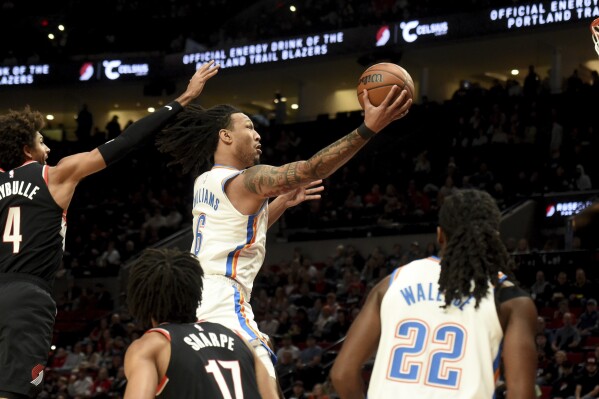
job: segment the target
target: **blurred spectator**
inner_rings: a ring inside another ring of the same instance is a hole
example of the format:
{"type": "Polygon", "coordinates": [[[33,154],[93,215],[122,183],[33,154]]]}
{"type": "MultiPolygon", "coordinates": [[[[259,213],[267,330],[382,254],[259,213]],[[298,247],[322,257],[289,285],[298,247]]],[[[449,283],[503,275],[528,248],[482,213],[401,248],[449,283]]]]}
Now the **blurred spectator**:
{"type": "Polygon", "coordinates": [[[115,114],[110,121],[106,124],[105,129],[107,133],[108,137],[107,136],[108,140],[111,140],[119,136],[122,132],[121,127],[118,121],[119,117],[115,114]]]}
{"type": "Polygon", "coordinates": [[[546,305],[548,301],[551,297],[552,291],[551,286],[549,282],[545,280],[545,275],[544,271],[540,270],[536,272],[535,282],[531,285],[530,290],[531,296],[537,305],[541,307],[546,305]]]}
{"type": "Polygon", "coordinates": [[[276,354],[279,358],[285,351],[291,354],[292,359],[294,362],[298,360],[300,353],[300,351],[298,347],[294,345],[292,339],[291,335],[287,334],[282,337],[281,345],[276,354]]]}
{"type": "Polygon", "coordinates": [[[276,334],[280,323],[274,316],[271,311],[267,311],[264,318],[259,322],[260,331],[269,336],[272,337],[276,334]]]}
{"type": "Polygon", "coordinates": [[[77,127],[75,133],[78,139],[84,146],[88,146],[89,144],[91,132],[93,125],[93,117],[92,113],[88,109],[87,104],[83,104],[78,114],[76,119],[77,127]]]}
{"type": "Polygon", "coordinates": [[[586,359],[585,368],[579,378],[575,390],[575,398],[592,398],[596,397],[599,393],[599,375],[597,365],[597,359],[594,357],[590,357],[586,359]]]}
{"type": "Polygon", "coordinates": [[[325,392],[324,385],[320,383],[317,384],[315,384],[311,392],[308,396],[307,399],[328,399],[331,397],[325,392]]]}
{"type": "Polygon", "coordinates": [[[580,334],[576,328],[572,323],[572,313],[565,313],[563,317],[563,326],[557,329],[553,338],[552,347],[554,351],[563,350],[568,351],[572,351],[578,349],[581,339],[580,334]]]}
{"type": "Polygon", "coordinates": [[[278,380],[282,390],[285,391],[289,389],[292,385],[294,380],[296,379],[297,371],[296,363],[293,358],[291,351],[287,350],[279,350],[277,353],[277,365],[276,363],[275,368],[278,378],[278,380]]]}
{"type": "Polygon", "coordinates": [[[596,285],[586,278],[586,273],[583,268],[576,268],[575,280],[571,287],[570,296],[570,302],[577,306],[581,306],[585,300],[590,298],[596,295],[597,290],[596,285]]]}
{"type": "Polygon", "coordinates": [[[109,378],[108,371],[105,367],[101,367],[91,387],[91,397],[96,398],[108,398],[110,390],[112,386],[112,380],[109,378]]]}
{"type": "Polygon", "coordinates": [[[86,398],[91,395],[91,390],[93,383],[93,378],[89,375],[87,367],[81,364],[81,367],[73,370],[68,387],[68,394],[74,397],[79,397],[86,398]]]}
{"type": "Polygon", "coordinates": [[[591,179],[590,178],[585,172],[584,168],[581,164],[577,164],[579,165],[576,165],[576,176],[575,185],[577,190],[588,190],[592,189],[591,179]]]}
{"type": "Polygon", "coordinates": [[[574,366],[571,362],[566,360],[560,367],[561,371],[556,379],[551,386],[552,386],[552,398],[556,398],[567,399],[575,396],[577,381],[576,376],[574,372],[574,366]]]}
{"type": "Polygon", "coordinates": [[[305,348],[300,351],[299,359],[302,364],[308,364],[312,360],[314,356],[320,356],[322,353],[322,349],[318,344],[317,346],[315,335],[309,334],[306,340],[306,344],[305,348]]]}
{"type": "Polygon", "coordinates": [[[292,393],[290,399],[307,399],[307,397],[305,393],[304,385],[303,381],[299,380],[293,384],[292,391],[292,393]]]}
{"type": "Polygon", "coordinates": [[[591,298],[586,301],[585,311],[580,314],[576,327],[580,332],[581,337],[585,337],[591,335],[595,335],[599,332],[598,328],[599,314],[597,310],[597,301],[591,298]]]}

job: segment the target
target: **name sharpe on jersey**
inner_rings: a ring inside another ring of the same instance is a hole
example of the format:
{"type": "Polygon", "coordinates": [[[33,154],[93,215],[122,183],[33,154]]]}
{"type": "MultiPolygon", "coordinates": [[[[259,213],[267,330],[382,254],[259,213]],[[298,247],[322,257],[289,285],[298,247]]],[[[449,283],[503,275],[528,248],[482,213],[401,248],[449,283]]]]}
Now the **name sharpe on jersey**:
{"type": "Polygon", "coordinates": [[[210,191],[204,188],[201,188],[194,192],[193,204],[194,208],[198,203],[202,203],[206,204],[211,207],[216,211],[218,208],[220,201],[216,195],[210,191]]]}
{"type": "Polygon", "coordinates": [[[233,337],[223,334],[218,335],[209,331],[206,335],[204,332],[197,332],[199,333],[190,334],[183,339],[185,343],[189,345],[193,350],[198,351],[203,348],[208,347],[218,347],[225,348],[231,351],[235,350],[233,349],[234,342],[233,337]]]}
{"type": "Polygon", "coordinates": [[[39,189],[39,186],[34,186],[29,182],[25,185],[25,181],[16,180],[14,181],[5,183],[0,185],[0,200],[11,195],[20,195],[29,198],[31,201],[39,189]]]}

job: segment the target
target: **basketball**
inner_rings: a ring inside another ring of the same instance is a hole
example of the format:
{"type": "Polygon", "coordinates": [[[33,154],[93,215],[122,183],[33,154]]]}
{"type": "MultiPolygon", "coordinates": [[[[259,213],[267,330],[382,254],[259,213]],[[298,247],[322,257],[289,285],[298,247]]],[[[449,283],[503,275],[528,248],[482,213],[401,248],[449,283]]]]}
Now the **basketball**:
{"type": "Polygon", "coordinates": [[[378,63],[371,66],[364,71],[360,77],[357,88],[357,95],[361,107],[364,108],[363,93],[364,89],[368,90],[368,96],[370,101],[374,106],[378,106],[386,97],[393,85],[399,86],[398,96],[405,87],[408,93],[407,99],[413,98],[414,94],[414,83],[409,73],[399,65],[391,63],[378,63]]]}

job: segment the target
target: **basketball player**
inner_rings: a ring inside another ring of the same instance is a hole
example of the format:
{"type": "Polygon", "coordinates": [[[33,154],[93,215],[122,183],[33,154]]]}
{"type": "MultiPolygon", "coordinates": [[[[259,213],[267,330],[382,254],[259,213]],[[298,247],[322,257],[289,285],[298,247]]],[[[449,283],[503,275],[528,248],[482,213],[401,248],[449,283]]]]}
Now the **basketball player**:
{"type": "Polygon", "coordinates": [[[124,366],[128,382],[125,393],[125,399],[176,398],[196,399],[203,398],[276,398],[277,394],[269,380],[269,375],[249,344],[241,336],[221,325],[209,322],[196,322],[196,309],[202,298],[202,268],[198,266],[197,258],[190,253],[169,249],[145,249],[139,258],[134,261],[130,269],[127,298],[131,315],[147,326],[153,326],[142,337],[131,344],[126,353],[124,366]]]}
{"type": "Polygon", "coordinates": [[[50,345],[56,311],[56,306],[51,296],[54,278],[62,259],[66,226],[66,212],[77,185],[83,178],[101,170],[125,156],[132,148],[157,131],[201,93],[207,80],[217,73],[218,67],[211,62],[204,65],[194,74],[185,92],[173,102],[129,127],[125,133],[89,152],[81,153],[64,158],[54,168],[45,164],[49,151],[40,132],[44,124],[42,114],[27,107],[22,111],[12,111],[0,117],[0,232],[2,236],[0,248],[0,398],[16,398],[33,397],[40,390],[50,345]]]}
{"type": "Polygon", "coordinates": [[[500,212],[493,198],[486,192],[474,190],[459,190],[444,201],[439,214],[438,241],[442,249],[442,258],[431,257],[414,261],[397,269],[373,288],[350,330],[331,371],[332,381],[341,399],[365,397],[361,371],[364,363],[377,351],[368,389],[368,398],[445,398],[476,399],[493,397],[501,359],[504,363],[507,398],[535,399],[536,352],[535,339],[536,308],[528,294],[507,279],[503,272],[509,273],[512,261],[499,235],[500,212]]]}
{"type": "Polygon", "coordinates": [[[262,265],[265,255],[266,231],[282,214],[287,208],[303,201],[320,198],[320,183],[348,161],[380,131],[390,123],[404,116],[412,104],[405,91],[398,96],[399,88],[394,86],[383,102],[376,108],[371,104],[365,91],[365,120],[361,126],[308,159],[279,166],[259,165],[261,150],[260,137],[249,117],[234,107],[227,105],[218,105],[211,108],[188,107],[156,138],[159,151],[173,155],[173,163],[181,164],[183,171],[197,175],[212,167],[195,179],[193,206],[193,242],[190,251],[197,256],[205,272],[204,280],[205,300],[198,309],[197,318],[222,324],[232,329],[243,331],[245,338],[252,343],[276,385],[276,378],[273,363],[276,359],[265,335],[259,331],[249,302],[254,280],[262,265]],[[270,197],[276,197],[271,203],[267,202],[270,197]]]}

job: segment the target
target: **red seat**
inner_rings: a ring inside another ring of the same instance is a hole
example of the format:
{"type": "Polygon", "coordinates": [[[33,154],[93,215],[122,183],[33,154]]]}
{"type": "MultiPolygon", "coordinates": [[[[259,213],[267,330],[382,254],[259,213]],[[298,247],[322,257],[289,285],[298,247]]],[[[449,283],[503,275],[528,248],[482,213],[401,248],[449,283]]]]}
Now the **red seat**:
{"type": "Polygon", "coordinates": [[[550,386],[540,386],[541,391],[542,395],[541,394],[541,399],[550,399],[551,397],[552,387],[550,386]]]}
{"type": "Polygon", "coordinates": [[[587,336],[584,341],[584,345],[587,347],[594,347],[592,348],[599,346],[599,337],[595,336],[587,336]]]}
{"type": "Polygon", "coordinates": [[[584,361],[584,356],[582,352],[567,352],[567,358],[572,364],[576,366],[584,361]]]}
{"type": "Polygon", "coordinates": [[[539,316],[541,316],[545,318],[546,320],[550,320],[553,319],[555,311],[558,309],[554,307],[544,307],[539,310],[539,316]]]}

